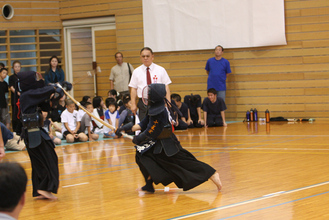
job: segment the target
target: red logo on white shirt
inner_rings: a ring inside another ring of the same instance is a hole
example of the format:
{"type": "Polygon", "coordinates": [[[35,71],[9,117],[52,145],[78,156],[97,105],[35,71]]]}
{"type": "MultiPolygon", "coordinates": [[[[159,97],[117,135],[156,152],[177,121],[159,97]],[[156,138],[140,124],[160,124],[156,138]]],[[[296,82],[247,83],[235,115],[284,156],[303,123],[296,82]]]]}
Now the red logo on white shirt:
{"type": "Polygon", "coordinates": [[[157,79],[158,79],[156,75],[154,75],[153,79],[153,83],[157,83],[157,79]]]}

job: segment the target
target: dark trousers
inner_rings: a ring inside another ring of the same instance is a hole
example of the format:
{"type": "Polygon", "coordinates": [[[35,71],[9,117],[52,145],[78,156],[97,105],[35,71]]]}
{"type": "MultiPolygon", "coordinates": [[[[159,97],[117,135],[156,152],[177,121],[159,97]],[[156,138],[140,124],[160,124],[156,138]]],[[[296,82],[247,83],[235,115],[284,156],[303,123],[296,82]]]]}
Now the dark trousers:
{"type": "Polygon", "coordinates": [[[119,92],[120,95],[122,99],[124,99],[122,98],[130,94],[128,90],[126,91],[119,92]]]}
{"type": "Polygon", "coordinates": [[[12,122],[12,128],[14,132],[16,132],[17,135],[21,135],[22,129],[22,124],[20,120],[16,118],[17,119],[13,119],[12,122]]]}
{"type": "Polygon", "coordinates": [[[207,115],[207,123],[208,127],[224,126],[223,125],[223,123],[221,115],[207,115]]]}
{"type": "Polygon", "coordinates": [[[188,127],[187,123],[186,123],[180,119],[178,119],[178,126],[175,126],[175,130],[186,130],[188,127]]]}
{"type": "Polygon", "coordinates": [[[37,147],[33,148],[29,148],[28,142],[25,142],[27,146],[27,150],[30,157],[32,169],[32,175],[33,197],[41,195],[36,190],[42,190],[54,193],[58,193],[57,192],[59,185],[59,178],[58,159],[57,155],[54,149],[55,147],[54,143],[50,140],[46,140],[41,136],[42,143],[37,147]]]}
{"type": "Polygon", "coordinates": [[[142,98],[139,98],[139,100],[137,106],[139,110],[138,117],[139,115],[139,120],[142,121],[146,116],[148,112],[148,109],[146,105],[145,106],[142,100],[142,98]]]}
{"type": "Polygon", "coordinates": [[[200,128],[204,126],[198,122],[198,116],[195,116],[191,115],[191,118],[193,122],[193,124],[188,125],[188,128],[200,128]]]}

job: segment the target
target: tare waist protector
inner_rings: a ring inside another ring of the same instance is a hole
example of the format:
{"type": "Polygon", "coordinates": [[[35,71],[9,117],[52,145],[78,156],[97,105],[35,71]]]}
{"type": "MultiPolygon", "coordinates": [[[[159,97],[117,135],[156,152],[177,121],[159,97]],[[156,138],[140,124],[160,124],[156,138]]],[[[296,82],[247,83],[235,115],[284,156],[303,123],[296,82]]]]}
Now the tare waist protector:
{"type": "Polygon", "coordinates": [[[39,111],[34,112],[36,113],[30,114],[22,114],[22,121],[23,127],[28,133],[28,147],[30,148],[34,148],[40,145],[41,143],[41,132],[39,127],[42,127],[43,125],[43,118],[39,112],[39,111]]]}

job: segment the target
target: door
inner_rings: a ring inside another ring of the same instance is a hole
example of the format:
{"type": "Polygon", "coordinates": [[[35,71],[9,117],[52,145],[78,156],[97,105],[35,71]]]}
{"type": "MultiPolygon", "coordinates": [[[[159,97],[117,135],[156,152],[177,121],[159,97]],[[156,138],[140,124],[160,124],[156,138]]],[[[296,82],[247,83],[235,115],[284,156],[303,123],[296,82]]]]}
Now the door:
{"type": "Polygon", "coordinates": [[[92,33],[90,28],[86,28],[82,29],[73,29],[68,32],[69,38],[69,46],[70,56],[69,63],[66,64],[69,68],[68,79],[73,85],[74,96],[77,101],[81,101],[83,96],[89,96],[93,97],[94,93],[94,80],[92,76],[91,77],[91,72],[93,72],[92,63],[93,59],[92,40],[92,33]]]}
{"type": "Polygon", "coordinates": [[[116,42],[116,29],[109,27],[94,27],[93,30],[95,49],[95,56],[94,60],[96,63],[96,75],[97,95],[104,97],[104,98],[108,96],[108,92],[110,89],[110,85],[109,78],[111,69],[116,63],[114,56],[117,51],[116,42]]]}
{"type": "Polygon", "coordinates": [[[100,19],[86,19],[79,21],[71,21],[63,22],[65,37],[66,79],[73,84],[73,89],[71,93],[77,101],[81,101],[83,96],[88,96],[92,97],[99,95],[106,99],[107,93],[110,89],[109,76],[111,68],[115,65],[114,55],[116,51],[116,33],[114,20],[113,16],[108,18],[100,19]]]}

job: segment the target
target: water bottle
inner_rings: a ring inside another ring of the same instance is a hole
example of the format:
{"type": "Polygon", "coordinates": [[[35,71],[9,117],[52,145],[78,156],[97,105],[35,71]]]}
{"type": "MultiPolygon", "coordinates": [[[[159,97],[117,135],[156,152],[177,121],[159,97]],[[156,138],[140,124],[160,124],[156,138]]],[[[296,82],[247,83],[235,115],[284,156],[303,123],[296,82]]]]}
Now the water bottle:
{"type": "Polygon", "coordinates": [[[266,124],[267,123],[271,122],[270,121],[270,113],[268,109],[265,111],[266,124]]]}
{"type": "Polygon", "coordinates": [[[254,119],[253,109],[250,109],[250,120],[251,122],[255,120],[254,119]]]}
{"type": "Polygon", "coordinates": [[[258,113],[256,107],[253,112],[254,116],[254,121],[258,121],[258,113]]]}
{"type": "Polygon", "coordinates": [[[266,133],[269,134],[270,134],[270,123],[267,123],[266,126],[266,133]]]}
{"type": "Polygon", "coordinates": [[[250,122],[250,114],[249,109],[246,113],[246,121],[249,122],[250,122]]]}

